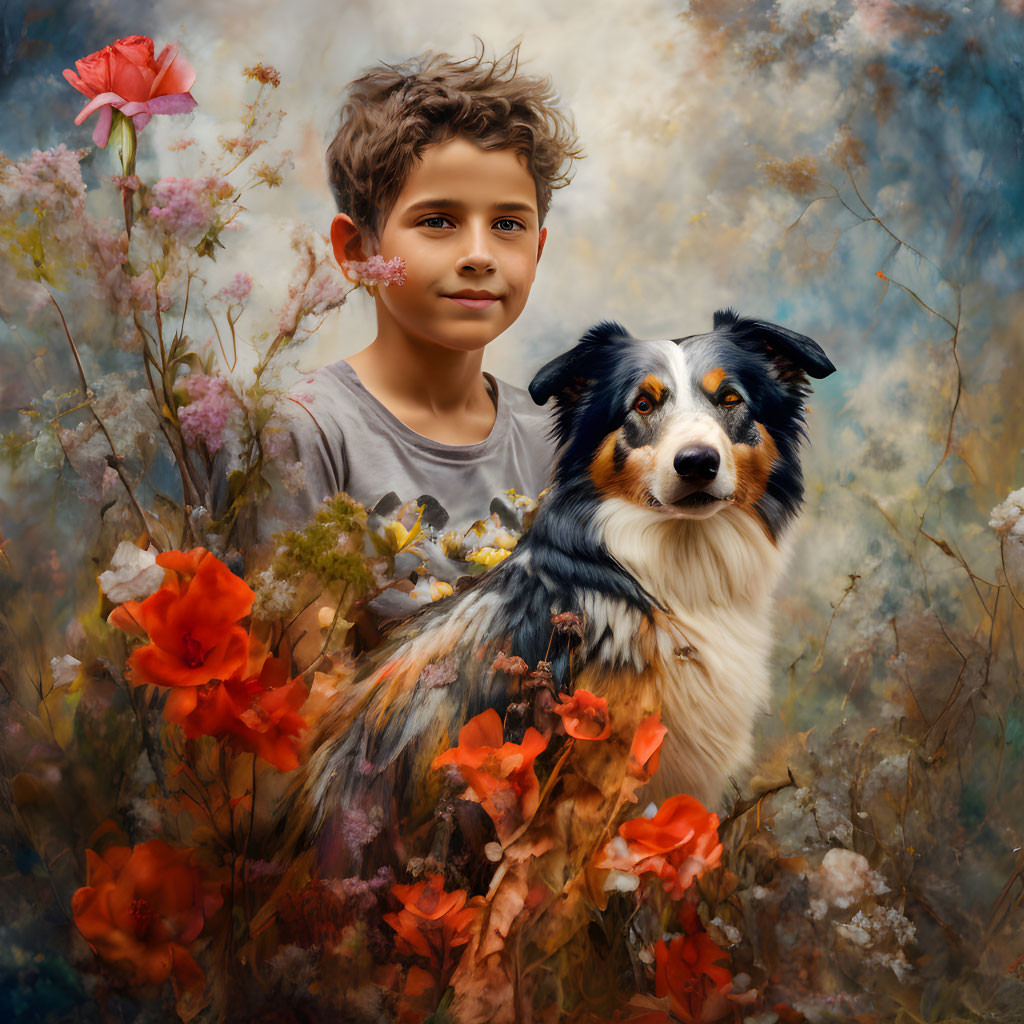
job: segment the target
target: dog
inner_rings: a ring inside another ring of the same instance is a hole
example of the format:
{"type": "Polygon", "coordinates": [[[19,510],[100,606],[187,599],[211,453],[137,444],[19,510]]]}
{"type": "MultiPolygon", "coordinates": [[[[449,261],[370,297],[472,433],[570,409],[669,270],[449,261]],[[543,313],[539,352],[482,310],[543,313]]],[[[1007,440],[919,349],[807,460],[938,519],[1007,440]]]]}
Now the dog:
{"type": "Polygon", "coordinates": [[[505,713],[512,681],[494,662],[501,651],[520,656],[531,666],[549,659],[554,686],[583,688],[607,699],[611,715],[659,713],[668,730],[651,796],[684,791],[713,806],[730,777],[751,760],[754,716],[768,701],[772,591],[785,565],[785,538],[803,502],[799,449],[804,441],[808,378],[825,378],[836,369],[814,340],[781,327],[726,311],[716,313],[712,332],[672,340],[640,341],[615,322],[603,322],[538,372],[529,389],[538,405],[553,401],[553,434],[558,453],[552,482],[532,526],[509,557],[459,593],[435,603],[399,626],[368,656],[323,722],[287,809],[290,849],[316,847],[322,872],[341,874],[360,868],[383,821],[422,822],[440,786],[430,764],[470,718],[491,707],[505,713]],[[551,650],[552,616],[567,611],[579,619],[581,636],[575,649],[551,650]]]}

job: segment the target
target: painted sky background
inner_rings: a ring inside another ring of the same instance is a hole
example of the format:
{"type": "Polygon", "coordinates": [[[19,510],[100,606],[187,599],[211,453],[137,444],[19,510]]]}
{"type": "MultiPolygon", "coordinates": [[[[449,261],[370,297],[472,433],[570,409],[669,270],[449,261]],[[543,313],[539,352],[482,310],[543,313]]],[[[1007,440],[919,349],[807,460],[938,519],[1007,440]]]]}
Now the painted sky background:
{"type": "MultiPolygon", "coordinates": [[[[797,746],[816,747],[822,778],[855,771],[826,757],[835,727],[855,747],[905,713],[926,722],[920,752],[929,765],[948,766],[949,816],[972,851],[949,861],[938,824],[917,843],[935,878],[933,903],[958,930],[972,908],[994,905],[1024,841],[1020,778],[1024,767],[1024,700],[1019,663],[1021,608],[1003,582],[1015,564],[989,523],[992,508],[1024,481],[1024,290],[1024,3],[869,0],[511,2],[489,9],[461,0],[441,4],[244,0],[231,3],[8,0],[0,9],[0,150],[12,160],[57,143],[89,147],[92,124],[73,127],[82,99],[59,75],[79,57],[132,32],[178,43],[197,71],[194,115],[156,119],[140,136],[140,173],[146,177],[197,174],[197,150],[211,149],[250,93],[240,71],[259,60],[276,66],[284,80],[274,99],[287,113],[273,148],[292,151],[292,165],[280,189],[256,191],[243,226],[207,275],[210,292],[241,270],[256,279],[251,323],[282,305],[294,262],[288,241],[297,222],[326,231],[334,211],[322,165],[345,83],[376,60],[397,61],[430,47],[469,56],[477,35],[496,54],[519,42],[524,68],[551,76],[575,118],[587,154],[570,186],[554,196],[547,245],[527,311],[487,354],[488,369],[523,386],[536,368],[599,319],[618,318],[638,337],[678,336],[706,330],[717,307],[776,321],[817,339],[839,369],[811,398],[807,507],[779,601],[774,706],[762,720],[763,772],[780,771],[797,746]],[[185,134],[201,145],[173,154],[166,145],[185,134]]],[[[42,543],[26,522],[45,502],[0,467],[0,526],[4,534],[74,557],[82,520],[78,493],[67,479],[42,543]]],[[[298,353],[302,370],[355,351],[372,338],[371,305],[358,294],[298,353]]],[[[115,171],[115,155],[95,151],[82,164],[96,187],[115,171]]],[[[2,372],[17,366],[15,339],[0,322],[2,372]]],[[[86,340],[86,370],[104,365],[104,337],[86,340]]],[[[5,404],[3,430],[16,426],[18,405],[5,404]]],[[[41,330],[39,344],[64,345],[56,330],[41,330]]]]}

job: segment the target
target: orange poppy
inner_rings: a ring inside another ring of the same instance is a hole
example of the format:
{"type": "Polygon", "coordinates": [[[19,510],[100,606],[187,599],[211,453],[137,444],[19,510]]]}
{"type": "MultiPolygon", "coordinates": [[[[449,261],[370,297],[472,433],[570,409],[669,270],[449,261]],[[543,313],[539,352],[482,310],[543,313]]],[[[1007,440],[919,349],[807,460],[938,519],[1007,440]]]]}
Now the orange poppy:
{"type": "Polygon", "coordinates": [[[546,748],[547,742],[543,735],[531,726],[526,730],[522,744],[503,742],[502,720],[495,710],[489,709],[468,722],[459,732],[458,745],[444,752],[433,760],[433,769],[446,765],[453,765],[470,787],[463,795],[465,799],[479,801],[493,821],[500,841],[507,842],[536,810],[539,802],[540,789],[533,762],[546,748]]]}
{"type": "Polygon", "coordinates": [[[288,681],[289,663],[286,654],[276,658],[267,658],[257,676],[247,678],[243,674],[197,687],[177,688],[171,691],[164,708],[166,720],[182,725],[188,737],[207,735],[226,740],[233,749],[254,753],[282,771],[290,771],[298,766],[298,738],[308,725],[299,712],[309,693],[301,678],[288,681]]]}
{"type": "Polygon", "coordinates": [[[455,964],[449,952],[452,948],[466,944],[471,936],[471,926],[479,911],[477,906],[466,906],[467,894],[465,890],[445,891],[443,875],[431,874],[425,880],[409,885],[394,884],[390,890],[404,906],[398,913],[385,914],[382,919],[396,931],[396,945],[399,951],[406,954],[422,956],[430,960],[432,966],[443,975],[455,964]]]}
{"type": "Polygon", "coordinates": [[[611,727],[607,701],[585,690],[576,690],[572,695],[561,693],[557,696],[560,703],[552,708],[553,713],[561,716],[566,734],[574,738],[584,740],[605,740],[611,735],[611,727]]]}
{"type": "Polygon", "coordinates": [[[660,755],[660,749],[667,731],[666,727],[660,723],[659,713],[655,712],[640,722],[634,735],[628,757],[620,793],[622,799],[637,803],[637,790],[648,783],[657,771],[660,755]]]}
{"type": "Polygon", "coordinates": [[[631,872],[635,874],[654,873],[660,878],[666,890],[673,899],[680,898],[695,878],[719,863],[723,849],[717,834],[719,819],[692,796],[681,794],[665,800],[653,818],[635,818],[620,824],[618,837],[606,845],[598,867],[631,872]]]}
{"type": "Polygon", "coordinates": [[[438,991],[440,979],[431,972],[414,965],[409,967],[405,977],[403,989],[397,1007],[397,1019],[400,1024],[420,1024],[430,1018],[437,1005],[439,996],[438,991]]]}
{"type": "Polygon", "coordinates": [[[134,847],[110,847],[102,855],[87,849],[87,885],[77,890],[71,900],[75,924],[96,954],[126,971],[132,984],[159,984],[171,978],[178,993],[203,984],[204,974],[187,949],[202,931],[207,919],[223,902],[218,886],[207,881],[191,849],[174,849],[161,840],[153,840],[134,847]]]}
{"type": "Polygon", "coordinates": [[[668,730],[660,721],[659,713],[655,712],[640,723],[634,735],[629,754],[628,766],[630,773],[639,778],[649,779],[657,772],[661,745],[668,730]]]}
{"type": "Polygon", "coordinates": [[[127,602],[112,613],[110,621],[121,628],[148,635],[150,642],[132,653],[128,661],[131,678],[137,684],[149,683],[171,687],[192,687],[204,685],[215,679],[226,679],[242,669],[249,655],[249,633],[237,623],[250,613],[254,598],[253,590],[207,550],[197,547],[188,552],[172,551],[157,556],[156,563],[167,570],[163,585],[142,602],[127,602]]]}
{"type": "Polygon", "coordinates": [[[729,957],[702,929],[694,933],[678,936],[667,943],[662,940],[657,941],[654,946],[656,969],[655,984],[658,997],[668,996],[673,1017],[687,1024],[710,1024],[723,1018],[729,1010],[727,996],[732,987],[732,974],[721,962],[729,957]]]}

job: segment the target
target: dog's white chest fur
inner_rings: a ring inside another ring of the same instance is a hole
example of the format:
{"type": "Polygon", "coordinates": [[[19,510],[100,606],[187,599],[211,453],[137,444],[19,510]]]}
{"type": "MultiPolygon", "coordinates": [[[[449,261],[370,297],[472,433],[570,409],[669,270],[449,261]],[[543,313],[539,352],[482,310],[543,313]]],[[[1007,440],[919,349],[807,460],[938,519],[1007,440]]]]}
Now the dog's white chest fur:
{"type": "Polygon", "coordinates": [[[653,678],[660,691],[662,721],[668,728],[652,796],[658,798],[684,791],[712,805],[717,802],[730,775],[749,762],[752,752],[753,720],[768,700],[772,592],[784,566],[785,556],[753,518],[740,510],[727,509],[707,520],[669,519],[623,501],[606,501],[598,518],[604,547],[663,607],[655,613],[652,641],[638,646],[636,617],[604,611],[609,629],[598,657],[634,652],[633,668],[653,678]]]}

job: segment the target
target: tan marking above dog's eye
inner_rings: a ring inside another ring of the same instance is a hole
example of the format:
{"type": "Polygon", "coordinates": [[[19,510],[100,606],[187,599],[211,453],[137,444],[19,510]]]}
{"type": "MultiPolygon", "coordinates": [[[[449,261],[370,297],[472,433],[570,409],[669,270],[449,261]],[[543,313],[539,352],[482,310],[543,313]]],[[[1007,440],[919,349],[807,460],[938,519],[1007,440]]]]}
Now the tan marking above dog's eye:
{"type": "Polygon", "coordinates": [[[718,367],[705,374],[702,380],[702,386],[704,390],[713,395],[724,379],[726,375],[724,368],[718,367]]]}
{"type": "Polygon", "coordinates": [[[654,403],[647,395],[641,394],[635,401],[633,406],[634,410],[642,415],[649,415],[654,409],[654,403]]]}
{"type": "Polygon", "coordinates": [[[652,402],[656,403],[662,400],[665,389],[664,383],[654,374],[650,374],[641,382],[639,386],[645,393],[651,397],[652,402]]]}

